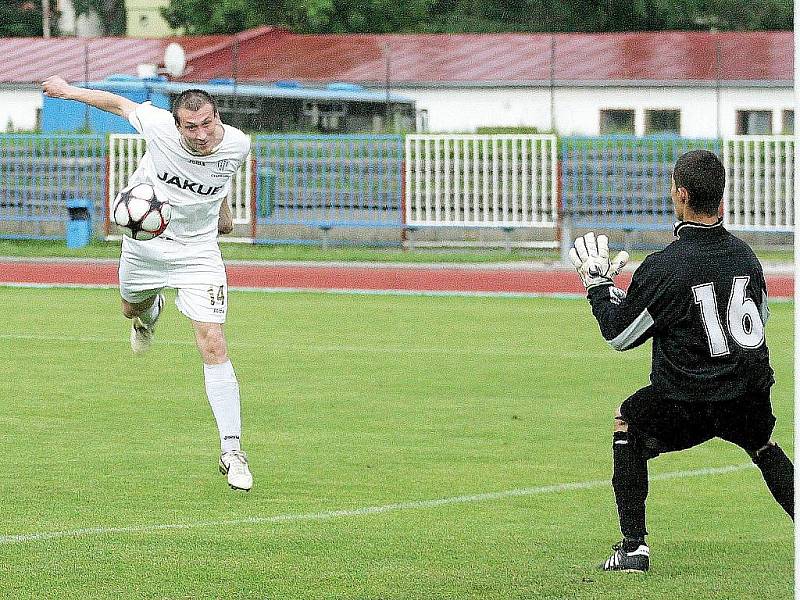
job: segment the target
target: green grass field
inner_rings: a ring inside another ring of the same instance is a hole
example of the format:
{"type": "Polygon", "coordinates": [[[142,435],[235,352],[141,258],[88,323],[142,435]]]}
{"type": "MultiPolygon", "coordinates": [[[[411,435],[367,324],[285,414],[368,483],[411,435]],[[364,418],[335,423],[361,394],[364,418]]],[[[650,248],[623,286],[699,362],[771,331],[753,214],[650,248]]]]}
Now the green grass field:
{"type": "MultiPolygon", "coordinates": [[[[0,562],[0,597],[14,599],[482,599],[789,599],[793,592],[793,528],[741,451],[720,441],[653,460],[649,516],[652,569],[648,575],[605,574],[594,568],[619,537],[610,480],[612,415],[621,400],[648,381],[649,345],[624,354],[614,353],[601,338],[583,300],[312,294],[233,293],[226,329],[243,396],[244,442],[256,481],[250,494],[231,492],[216,469],[218,438],[203,390],[202,371],[189,324],[169,302],[151,352],[140,358],[129,353],[127,322],[119,314],[117,290],[0,288],[0,355],[3,359],[2,427],[0,562]]],[[[792,303],[774,303],[767,331],[778,381],[773,396],[778,422],[775,437],[792,456],[793,341],[792,303]]]]}
{"type": "MultiPolygon", "coordinates": [[[[222,239],[222,250],[225,260],[278,261],[315,261],[433,263],[447,262],[452,263],[486,263],[536,261],[554,262],[560,260],[560,251],[556,249],[435,249],[421,249],[405,250],[398,248],[378,248],[362,246],[330,247],[295,245],[258,245],[239,243],[227,243],[222,239]]],[[[23,257],[60,257],[96,259],[101,258],[119,258],[120,242],[95,240],[84,248],[66,248],[64,241],[15,240],[0,240],[0,256],[23,257]]],[[[763,261],[790,263],[794,260],[792,248],[772,247],[755,247],[756,254],[763,261]]],[[[641,251],[631,251],[631,259],[641,261],[649,252],[641,251]]]]}

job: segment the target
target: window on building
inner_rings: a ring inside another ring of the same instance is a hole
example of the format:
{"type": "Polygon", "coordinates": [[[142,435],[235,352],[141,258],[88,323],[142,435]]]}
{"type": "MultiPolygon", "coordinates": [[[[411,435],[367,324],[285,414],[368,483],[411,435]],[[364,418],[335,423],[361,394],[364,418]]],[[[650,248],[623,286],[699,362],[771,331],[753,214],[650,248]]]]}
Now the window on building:
{"type": "Polygon", "coordinates": [[[680,110],[674,109],[660,109],[656,110],[645,110],[645,133],[650,134],[660,134],[667,133],[679,135],[681,122],[680,110]]]}
{"type": "Polygon", "coordinates": [[[772,133],[772,112],[768,110],[738,110],[736,113],[736,131],[737,135],[768,135],[772,133]]]}
{"type": "Polygon", "coordinates": [[[600,111],[600,134],[632,134],[635,132],[634,125],[634,110],[630,109],[604,109],[600,111]]]}
{"type": "Polygon", "coordinates": [[[794,134],[794,110],[783,110],[782,121],[782,133],[789,135],[794,134]]]}

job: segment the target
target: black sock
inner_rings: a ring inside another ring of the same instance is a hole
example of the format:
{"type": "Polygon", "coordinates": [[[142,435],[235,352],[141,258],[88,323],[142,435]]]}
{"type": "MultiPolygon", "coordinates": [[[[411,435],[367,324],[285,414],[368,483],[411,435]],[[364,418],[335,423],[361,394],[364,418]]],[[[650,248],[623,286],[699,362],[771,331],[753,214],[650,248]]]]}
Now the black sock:
{"type": "Polygon", "coordinates": [[[616,500],[622,534],[628,540],[643,540],[647,534],[645,522],[645,503],[648,492],[648,481],[647,460],[630,441],[627,432],[615,432],[613,439],[613,472],[612,483],[616,500]]]}
{"type": "Polygon", "coordinates": [[[790,517],[794,520],[794,468],[791,461],[777,444],[770,444],[757,455],[753,460],[760,470],[769,490],[777,501],[790,517]]]}
{"type": "Polygon", "coordinates": [[[633,552],[641,546],[646,544],[644,538],[637,538],[633,539],[625,538],[623,541],[623,550],[626,552],[633,552]]]}

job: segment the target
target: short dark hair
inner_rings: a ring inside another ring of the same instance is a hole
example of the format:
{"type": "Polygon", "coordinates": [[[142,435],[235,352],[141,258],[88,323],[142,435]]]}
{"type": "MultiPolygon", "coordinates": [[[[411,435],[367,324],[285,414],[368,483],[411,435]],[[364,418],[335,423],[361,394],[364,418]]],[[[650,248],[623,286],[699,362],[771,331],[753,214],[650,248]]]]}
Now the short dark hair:
{"type": "Polygon", "coordinates": [[[175,99],[172,104],[172,113],[176,124],[180,125],[178,114],[179,109],[184,108],[193,111],[199,110],[203,105],[208,104],[212,106],[215,115],[218,115],[218,109],[217,104],[213,97],[206,91],[199,89],[189,89],[180,93],[175,99]]]}
{"type": "Polygon", "coordinates": [[[676,188],[685,188],[688,193],[688,204],[691,209],[700,214],[707,215],[717,215],[724,192],[725,186],[725,169],[717,155],[707,150],[692,150],[681,155],[676,162],[673,173],[676,188]]]}

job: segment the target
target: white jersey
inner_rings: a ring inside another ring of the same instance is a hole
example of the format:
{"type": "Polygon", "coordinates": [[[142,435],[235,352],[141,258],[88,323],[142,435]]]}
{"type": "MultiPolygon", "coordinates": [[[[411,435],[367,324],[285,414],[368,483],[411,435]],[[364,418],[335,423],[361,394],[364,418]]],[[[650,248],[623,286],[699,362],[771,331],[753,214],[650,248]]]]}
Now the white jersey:
{"type": "Polygon", "coordinates": [[[215,241],[218,233],[218,221],[220,205],[229,193],[232,177],[246,158],[250,148],[250,138],[240,130],[223,124],[224,136],[218,147],[209,155],[195,155],[185,149],[171,112],[154,106],[148,102],[138,105],[129,116],[130,123],[146,139],[147,149],[128,183],[147,182],[154,186],[156,196],[171,203],[171,220],[163,235],[184,243],[215,241]]]}

